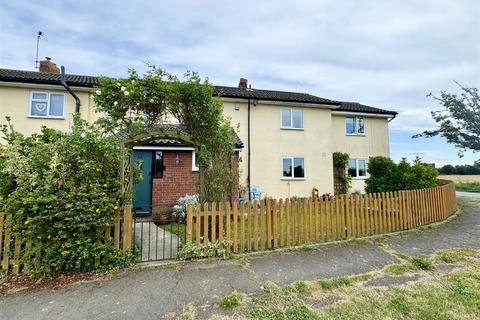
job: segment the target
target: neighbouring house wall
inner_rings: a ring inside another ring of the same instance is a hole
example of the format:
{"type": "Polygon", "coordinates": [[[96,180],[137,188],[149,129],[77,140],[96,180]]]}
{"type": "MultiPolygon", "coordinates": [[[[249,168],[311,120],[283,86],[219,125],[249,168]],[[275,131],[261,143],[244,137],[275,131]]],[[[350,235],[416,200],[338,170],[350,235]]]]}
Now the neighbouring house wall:
{"type": "MultiPolygon", "coordinates": [[[[365,117],[365,136],[358,135],[356,136],[347,135],[345,127],[345,116],[341,115],[332,115],[332,152],[338,151],[348,153],[351,158],[362,158],[367,159],[372,156],[389,156],[389,145],[388,122],[388,118],[372,117],[365,117]]],[[[365,183],[365,179],[358,179],[354,178],[352,181],[351,193],[357,191],[362,192],[364,191],[365,183]]]]}
{"type": "MultiPolygon", "coordinates": [[[[321,193],[333,192],[333,170],[331,146],[331,114],[329,109],[295,106],[304,110],[304,130],[290,130],[280,129],[280,109],[288,105],[280,103],[271,105],[259,102],[256,106],[251,105],[251,185],[259,186],[266,196],[278,198],[298,196],[303,197],[311,196],[312,187],[317,187],[321,193]],[[304,157],[305,165],[305,180],[282,180],[282,171],[281,160],[282,156],[293,156],[304,157]]],[[[245,146],[242,152],[242,160],[240,164],[241,172],[241,184],[246,185],[248,165],[247,156],[248,151],[247,122],[247,103],[239,101],[239,111],[235,110],[235,101],[224,101],[224,114],[231,118],[232,126],[240,125],[238,134],[245,146]]]]}
{"type": "MultiPolygon", "coordinates": [[[[0,125],[6,123],[5,117],[10,116],[14,129],[26,135],[30,135],[39,132],[42,126],[45,126],[59,130],[65,131],[69,131],[73,123],[73,115],[75,111],[75,100],[62,86],[45,88],[41,86],[37,87],[24,87],[0,86],[0,125]],[[31,92],[44,92],[61,93],[65,94],[65,118],[61,119],[43,118],[37,118],[29,117],[29,105],[31,92]]],[[[90,92],[85,90],[79,91],[74,90],[81,102],[80,111],[81,117],[86,120],[91,122],[96,120],[99,116],[95,112],[93,106],[93,101],[90,96],[90,92]]]]}

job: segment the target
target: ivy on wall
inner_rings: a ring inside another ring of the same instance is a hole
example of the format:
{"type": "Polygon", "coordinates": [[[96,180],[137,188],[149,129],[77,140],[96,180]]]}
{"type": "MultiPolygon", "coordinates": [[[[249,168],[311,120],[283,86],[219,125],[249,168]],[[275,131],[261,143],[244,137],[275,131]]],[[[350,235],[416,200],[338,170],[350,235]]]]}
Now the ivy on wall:
{"type": "Polygon", "coordinates": [[[347,171],[349,156],[347,153],[338,152],[334,152],[333,155],[334,187],[334,191],[336,195],[341,194],[347,194],[351,186],[351,178],[347,171]]]}

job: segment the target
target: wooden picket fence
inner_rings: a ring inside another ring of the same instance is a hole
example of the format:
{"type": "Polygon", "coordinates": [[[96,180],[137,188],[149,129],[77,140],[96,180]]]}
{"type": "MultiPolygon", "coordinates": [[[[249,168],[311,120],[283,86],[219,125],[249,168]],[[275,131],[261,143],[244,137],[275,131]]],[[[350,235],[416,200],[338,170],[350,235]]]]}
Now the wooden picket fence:
{"type": "Polygon", "coordinates": [[[457,207],[454,182],[440,181],[439,186],[427,189],[380,193],[357,195],[359,194],[342,195],[326,199],[306,199],[302,200],[290,199],[252,201],[238,204],[222,203],[207,203],[200,205],[189,205],[187,209],[187,242],[194,243],[198,246],[205,246],[210,243],[227,241],[227,250],[237,253],[242,252],[258,251],[314,243],[349,239],[410,229],[446,219],[455,212],[457,207]]]}
{"type": "MultiPolygon", "coordinates": [[[[25,250],[32,246],[31,240],[23,243],[17,238],[11,234],[10,230],[6,227],[12,216],[0,212],[0,271],[7,272],[11,272],[17,274],[24,270],[27,270],[35,267],[35,262],[39,257],[30,257],[27,259],[19,259],[25,256],[25,250]]],[[[121,211],[116,215],[114,224],[111,226],[98,231],[98,236],[95,240],[100,241],[104,240],[112,241],[115,248],[119,250],[129,251],[132,246],[132,207],[127,205],[122,215],[121,211]]]]}

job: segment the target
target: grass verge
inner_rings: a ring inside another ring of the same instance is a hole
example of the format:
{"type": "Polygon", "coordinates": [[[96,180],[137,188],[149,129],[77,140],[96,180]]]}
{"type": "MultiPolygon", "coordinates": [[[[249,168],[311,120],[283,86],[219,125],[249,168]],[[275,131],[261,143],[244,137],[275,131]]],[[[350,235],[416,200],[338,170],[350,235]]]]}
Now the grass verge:
{"type": "Polygon", "coordinates": [[[472,192],[479,192],[480,194],[480,182],[457,182],[455,185],[457,191],[472,192]]]}
{"type": "MultiPolygon", "coordinates": [[[[480,251],[471,249],[450,249],[437,252],[432,259],[405,256],[405,263],[400,265],[392,265],[388,268],[398,268],[403,267],[402,272],[422,269],[431,270],[422,277],[418,282],[404,285],[392,285],[385,287],[373,287],[365,286],[358,282],[377,276],[382,276],[381,272],[348,277],[341,277],[308,282],[299,280],[290,285],[280,286],[271,283],[267,283],[263,292],[248,299],[235,313],[236,318],[248,319],[361,319],[480,319],[480,259],[479,255],[480,251]],[[431,262],[448,263],[461,263],[461,269],[446,274],[436,270],[431,262]],[[341,301],[322,308],[321,302],[336,296],[341,301]]],[[[214,319],[232,319],[218,317],[214,319]]]]}

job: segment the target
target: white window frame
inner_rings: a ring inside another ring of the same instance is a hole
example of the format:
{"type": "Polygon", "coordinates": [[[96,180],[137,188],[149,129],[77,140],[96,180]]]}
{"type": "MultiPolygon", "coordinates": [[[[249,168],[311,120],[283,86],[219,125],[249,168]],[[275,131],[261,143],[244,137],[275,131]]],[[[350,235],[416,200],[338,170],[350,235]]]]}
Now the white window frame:
{"type": "MultiPolygon", "coordinates": [[[[353,180],[363,180],[368,178],[368,162],[366,158],[351,158],[348,160],[355,160],[356,177],[352,177],[353,180]],[[365,161],[365,176],[360,176],[359,173],[359,161],[365,161]]],[[[347,170],[349,169],[348,167],[347,170]]]]}
{"type": "Polygon", "coordinates": [[[293,108],[287,107],[284,107],[280,108],[280,127],[281,129],[294,130],[304,130],[304,110],[300,108],[293,108]],[[298,128],[294,127],[293,126],[293,112],[294,110],[301,111],[302,118],[301,119],[301,127],[298,128]],[[290,112],[290,126],[284,126],[283,123],[283,110],[289,110],[290,112]]]}
{"type": "Polygon", "coordinates": [[[64,93],[52,92],[36,91],[32,91],[30,95],[28,110],[28,117],[33,118],[42,118],[61,119],[65,119],[66,105],[66,97],[64,93]],[[34,94],[46,94],[47,96],[46,100],[47,106],[47,111],[45,116],[39,115],[32,115],[32,102],[37,101],[45,101],[42,99],[35,99],[33,98],[34,94]],[[64,96],[63,97],[63,106],[62,115],[60,116],[54,116],[50,115],[50,96],[51,94],[60,95],[64,96]]]}
{"type": "Polygon", "coordinates": [[[366,134],[366,118],[363,116],[351,115],[353,116],[346,116],[345,119],[345,124],[344,128],[345,128],[346,135],[351,136],[365,136],[366,134]],[[350,133],[346,132],[347,128],[347,119],[353,119],[354,121],[354,127],[355,131],[354,133],[350,133]],[[362,118],[364,122],[364,131],[363,133],[359,133],[358,131],[357,120],[358,118],[362,118]]]}
{"type": "Polygon", "coordinates": [[[281,157],[280,163],[281,167],[281,180],[305,180],[306,178],[306,169],[305,158],[302,156],[284,156],[286,157],[281,157]],[[303,161],[304,177],[295,177],[294,174],[294,168],[293,166],[295,161],[294,160],[299,158],[303,159],[303,161]],[[291,160],[292,168],[292,176],[290,177],[284,177],[283,174],[283,163],[284,159],[289,159],[291,160]]]}
{"type": "Polygon", "coordinates": [[[196,159],[196,152],[194,151],[192,151],[192,171],[199,171],[199,167],[195,165],[196,159]]]}

